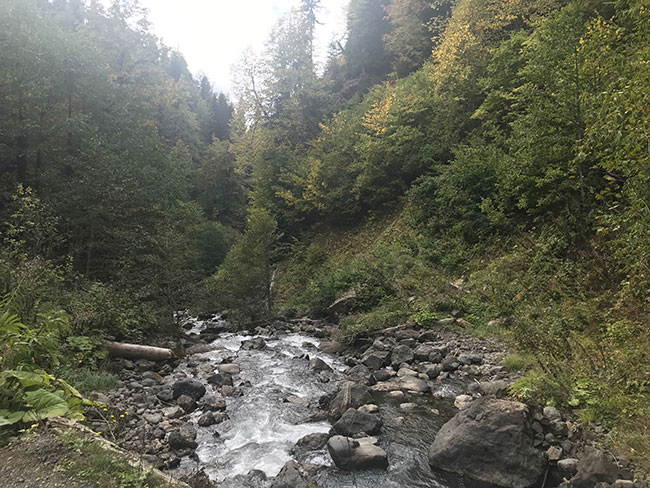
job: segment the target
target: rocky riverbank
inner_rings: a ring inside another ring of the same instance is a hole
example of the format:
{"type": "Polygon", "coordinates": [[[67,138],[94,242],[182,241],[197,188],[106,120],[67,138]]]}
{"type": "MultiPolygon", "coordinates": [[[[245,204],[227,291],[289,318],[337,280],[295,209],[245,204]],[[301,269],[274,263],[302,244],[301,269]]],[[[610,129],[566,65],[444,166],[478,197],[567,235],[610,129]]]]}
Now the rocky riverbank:
{"type": "Polygon", "coordinates": [[[242,333],[233,325],[216,317],[185,320],[188,335],[179,342],[189,356],[178,364],[122,361],[121,383],[118,389],[98,397],[110,407],[89,412],[89,420],[106,436],[114,437],[123,447],[140,453],[146,461],[198,486],[210,486],[206,472],[226,487],[280,487],[345,486],[347,472],[366,472],[367,486],[431,486],[434,481],[445,486],[545,487],[642,487],[628,464],[598,448],[597,438],[553,407],[542,408],[504,399],[515,376],[502,365],[507,352],[499,342],[440,327],[432,331],[404,325],[358,339],[354,345],[346,347],[328,339],[334,327],[322,321],[277,322],[242,333]],[[280,430],[287,433],[280,444],[265,447],[256,434],[281,435],[272,419],[264,418],[248,426],[247,421],[266,400],[279,402],[278,416],[286,416],[280,430]],[[275,355],[305,376],[289,377],[297,372],[279,371],[278,379],[287,374],[286,388],[270,387],[258,362],[275,355]],[[229,458],[228,449],[237,457],[246,456],[260,464],[257,470],[229,458]],[[412,428],[411,440],[397,437],[395,432],[412,428]],[[307,383],[312,387],[298,392],[295,385],[307,383]],[[210,456],[211,449],[221,453],[218,461],[210,456]],[[407,456],[394,448],[413,451],[407,456]],[[223,465],[212,470],[211,463],[223,465]],[[232,468],[232,476],[223,476],[232,468]]]}

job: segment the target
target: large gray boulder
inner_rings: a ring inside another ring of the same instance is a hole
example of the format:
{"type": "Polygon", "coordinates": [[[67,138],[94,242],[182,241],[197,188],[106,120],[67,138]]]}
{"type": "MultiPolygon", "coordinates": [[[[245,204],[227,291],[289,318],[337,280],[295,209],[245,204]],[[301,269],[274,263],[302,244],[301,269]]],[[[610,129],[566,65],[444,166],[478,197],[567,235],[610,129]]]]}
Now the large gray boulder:
{"type": "Polygon", "coordinates": [[[433,469],[458,474],[471,484],[502,488],[529,488],[538,487],[546,469],[546,461],[542,452],[533,446],[534,437],[530,425],[530,417],[526,405],[516,402],[485,397],[475,401],[466,409],[460,412],[442,427],[429,450],[429,463],[433,469]]]}
{"type": "Polygon", "coordinates": [[[353,382],[344,382],[339,391],[329,404],[329,419],[334,422],[340,418],[349,408],[357,408],[365,404],[373,402],[370,391],[367,386],[353,382]]]}
{"type": "Polygon", "coordinates": [[[386,452],[382,449],[371,442],[364,442],[368,439],[354,439],[344,436],[339,435],[331,437],[327,444],[328,451],[334,462],[339,469],[348,470],[383,469],[388,468],[388,462],[386,452]]]}
{"type": "Polygon", "coordinates": [[[271,488],[318,488],[316,485],[307,481],[301,472],[299,465],[295,461],[291,460],[285,464],[280,472],[276,477],[271,486],[271,488]]]}
{"type": "Polygon", "coordinates": [[[173,398],[177,399],[183,395],[187,395],[195,400],[199,399],[204,395],[206,391],[205,387],[200,381],[192,379],[187,378],[176,381],[172,386],[173,398]]]}
{"type": "Polygon", "coordinates": [[[382,425],[381,420],[376,416],[350,407],[343,415],[333,426],[334,431],[340,435],[353,436],[361,433],[370,434],[370,435],[378,433],[382,425]]]}

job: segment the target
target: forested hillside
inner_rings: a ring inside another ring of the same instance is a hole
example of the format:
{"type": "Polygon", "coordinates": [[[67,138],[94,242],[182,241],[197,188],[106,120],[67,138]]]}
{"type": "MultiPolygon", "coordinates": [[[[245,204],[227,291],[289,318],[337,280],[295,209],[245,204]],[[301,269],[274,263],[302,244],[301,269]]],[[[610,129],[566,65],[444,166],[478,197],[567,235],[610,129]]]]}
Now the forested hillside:
{"type": "Polygon", "coordinates": [[[278,21],[261,52],[247,51],[235,69],[235,103],[214,92],[207,78],[194,79],[181,55],[161,45],[150,32],[143,12],[121,3],[107,10],[83,1],[5,0],[0,5],[0,216],[2,239],[0,258],[0,333],[5,344],[0,364],[4,370],[45,368],[75,382],[70,357],[95,372],[101,355],[100,338],[139,340],[170,327],[175,309],[228,310],[244,322],[275,317],[328,316],[328,307],[342,295],[353,296],[338,324],[338,338],[352,341],[359,332],[413,322],[424,328],[449,315],[462,316],[469,334],[500,335],[517,349],[516,366],[527,373],[511,390],[513,395],[577,410],[584,422],[600,422],[614,443],[647,461],[650,451],[650,11],[642,0],[350,0],[345,39],[332,43],[325,67],[314,64],[313,37],[322,2],[307,0],[278,21]]]}

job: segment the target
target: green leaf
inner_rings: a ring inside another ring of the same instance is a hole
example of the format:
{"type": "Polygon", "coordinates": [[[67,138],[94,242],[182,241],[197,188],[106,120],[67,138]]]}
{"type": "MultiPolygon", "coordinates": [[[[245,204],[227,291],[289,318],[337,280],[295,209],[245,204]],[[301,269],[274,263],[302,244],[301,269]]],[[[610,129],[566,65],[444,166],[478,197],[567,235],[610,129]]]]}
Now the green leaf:
{"type": "Polygon", "coordinates": [[[23,421],[27,422],[41,420],[53,417],[62,416],[66,415],[69,411],[69,407],[67,402],[62,396],[64,392],[60,391],[53,393],[43,389],[39,389],[32,392],[25,393],[26,403],[33,408],[26,412],[23,417],[23,421]]]}
{"type": "Polygon", "coordinates": [[[0,378],[5,382],[11,378],[18,380],[23,388],[29,388],[35,386],[40,386],[49,385],[50,381],[52,377],[46,373],[36,373],[28,371],[20,371],[11,370],[1,373],[0,378]]]}
{"type": "Polygon", "coordinates": [[[0,410],[0,426],[12,425],[17,423],[21,421],[25,413],[24,411],[19,411],[0,410]]]}

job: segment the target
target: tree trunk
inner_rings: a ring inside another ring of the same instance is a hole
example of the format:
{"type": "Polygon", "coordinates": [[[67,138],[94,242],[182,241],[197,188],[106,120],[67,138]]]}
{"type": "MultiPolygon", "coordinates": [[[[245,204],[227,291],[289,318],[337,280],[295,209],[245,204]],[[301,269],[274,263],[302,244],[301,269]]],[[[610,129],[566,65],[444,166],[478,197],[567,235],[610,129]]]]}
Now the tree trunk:
{"type": "Polygon", "coordinates": [[[109,341],[104,341],[103,345],[108,351],[111,356],[121,357],[131,359],[143,359],[155,361],[162,361],[174,358],[175,354],[171,349],[140,345],[125,343],[121,343],[109,341]]]}

